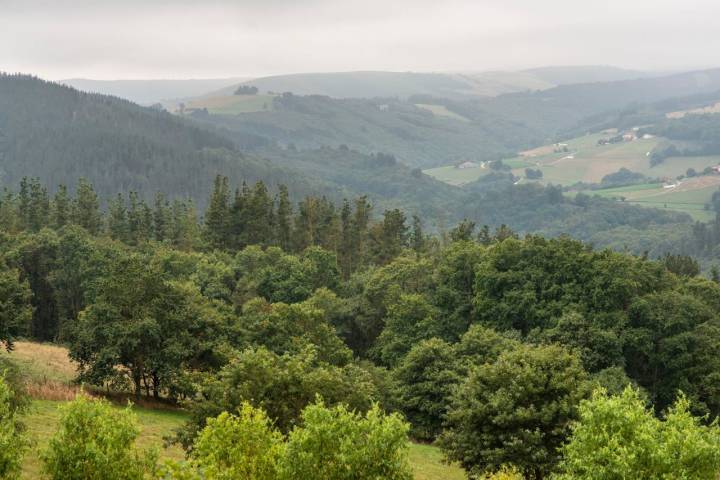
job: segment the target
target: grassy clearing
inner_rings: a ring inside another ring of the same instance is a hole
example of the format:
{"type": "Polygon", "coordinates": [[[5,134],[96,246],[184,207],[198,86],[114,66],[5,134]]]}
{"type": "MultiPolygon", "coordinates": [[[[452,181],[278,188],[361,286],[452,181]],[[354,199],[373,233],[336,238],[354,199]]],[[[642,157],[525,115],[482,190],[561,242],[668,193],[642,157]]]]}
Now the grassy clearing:
{"type": "MultiPolygon", "coordinates": [[[[41,479],[41,465],[38,453],[46,448],[49,440],[56,430],[60,419],[60,407],[77,394],[77,387],[70,385],[76,373],[76,365],[67,357],[67,349],[60,346],[21,341],[15,343],[15,349],[10,354],[0,349],[0,356],[5,356],[18,365],[26,376],[26,382],[33,401],[28,411],[23,414],[22,420],[33,443],[33,448],[25,455],[21,479],[41,479]],[[62,396],[54,395],[55,390],[62,391],[62,396]]],[[[141,449],[154,448],[159,449],[161,461],[165,459],[181,459],[184,455],[182,449],[176,445],[165,448],[164,438],[170,435],[187,420],[187,414],[180,410],[164,408],[150,408],[146,406],[134,406],[133,410],[137,416],[138,423],[141,429],[137,444],[141,449]]],[[[460,480],[465,478],[463,470],[456,466],[443,464],[441,450],[429,445],[410,444],[409,456],[416,480],[460,480]]],[[[121,400],[116,408],[124,408],[124,404],[121,400]]]]}
{"type": "Polygon", "coordinates": [[[690,214],[695,220],[707,221],[715,217],[712,211],[705,208],[705,204],[709,202],[713,193],[720,187],[720,176],[703,176],[684,180],[671,189],[663,188],[662,184],[645,184],[593,191],[592,194],[613,198],[623,199],[627,202],[649,207],[673,210],[690,214]]]}
{"type": "Polygon", "coordinates": [[[449,110],[444,105],[426,104],[415,104],[416,107],[427,110],[433,113],[434,115],[439,116],[451,118],[462,121],[466,122],[470,121],[467,118],[449,110]]]}
{"type": "Polygon", "coordinates": [[[438,448],[429,445],[411,444],[409,455],[411,464],[413,468],[415,480],[464,480],[467,478],[463,469],[454,465],[448,465],[442,462],[442,454],[438,448]]]}
{"type": "Polygon", "coordinates": [[[231,95],[225,96],[210,97],[194,99],[186,105],[186,108],[196,108],[198,109],[207,108],[210,113],[215,114],[235,115],[239,114],[273,110],[273,95],[231,95]]]}
{"type": "Polygon", "coordinates": [[[429,169],[422,171],[427,175],[431,176],[441,181],[455,186],[459,186],[476,180],[485,175],[489,174],[492,170],[486,167],[479,166],[470,168],[457,168],[453,165],[446,166],[429,169]]]}
{"type": "MultiPolygon", "coordinates": [[[[41,463],[38,454],[47,447],[50,438],[56,430],[60,419],[60,412],[59,408],[66,402],[42,400],[34,400],[28,412],[21,418],[27,428],[27,432],[33,442],[33,448],[25,455],[21,479],[36,479],[41,478],[41,463]]],[[[163,438],[169,435],[186,420],[186,415],[180,411],[160,410],[152,410],[135,407],[134,411],[141,429],[137,444],[141,449],[154,448],[159,449],[161,459],[180,459],[184,456],[182,449],[175,445],[165,448],[163,438]]]]}

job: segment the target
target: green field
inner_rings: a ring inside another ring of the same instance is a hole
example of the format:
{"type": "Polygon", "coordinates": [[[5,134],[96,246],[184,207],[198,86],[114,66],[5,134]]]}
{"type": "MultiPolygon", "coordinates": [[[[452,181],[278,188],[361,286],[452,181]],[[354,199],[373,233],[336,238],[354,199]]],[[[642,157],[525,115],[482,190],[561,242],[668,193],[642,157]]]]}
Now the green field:
{"type": "MultiPolygon", "coordinates": [[[[37,453],[46,448],[50,438],[54,433],[58,425],[60,417],[59,407],[66,402],[42,400],[34,400],[28,412],[22,416],[22,421],[33,444],[33,448],[24,457],[23,469],[21,479],[36,479],[41,478],[41,463],[37,453]]],[[[159,449],[161,459],[183,459],[183,449],[175,445],[165,448],[163,438],[169,435],[186,420],[186,415],[180,411],[162,410],[154,410],[136,407],[134,408],[141,430],[137,445],[142,449],[154,447],[159,449]]]]}
{"type": "Polygon", "coordinates": [[[207,108],[210,113],[215,114],[233,115],[265,111],[272,111],[274,95],[230,95],[228,96],[222,96],[198,98],[193,100],[186,105],[186,109],[200,109],[207,108]]]}
{"type": "Polygon", "coordinates": [[[431,111],[434,115],[452,118],[455,119],[466,122],[470,120],[458,114],[447,109],[444,105],[428,104],[414,104],[419,108],[431,111]]]}
{"type": "MultiPolygon", "coordinates": [[[[485,162],[481,162],[477,167],[467,168],[458,168],[454,165],[446,166],[423,170],[423,173],[443,182],[456,186],[463,185],[474,181],[494,171],[489,168],[485,162]]],[[[533,168],[534,164],[530,163],[524,157],[516,157],[508,159],[504,159],[503,163],[513,169],[521,169],[524,175],[524,169],[528,167],[533,168]]]]}
{"type": "Polygon", "coordinates": [[[592,191],[593,194],[611,198],[622,199],[626,202],[649,207],[674,210],[690,214],[695,219],[701,221],[708,221],[714,219],[714,212],[704,207],[710,201],[712,194],[720,189],[720,177],[714,176],[698,177],[680,182],[676,188],[670,189],[663,188],[663,184],[651,183],[592,191]]]}
{"type": "Polygon", "coordinates": [[[458,168],[454,165],[446,166],[423,170],[424,173],[448,184],[458,186],[474,181],[491,172],[492,170],[486,167],[479,166],[471,168],[466,168],[462,169],[458,168]]]}
{"type": "MultiPolygon", "coordinates": [[[[23,414],[21,419],[33,444],[32,449],[25,455],[21,479],[35,479],[42,478],[39,454],[47,445],[58,425],[60,417],[59,409],[66,401],[49,400],[45,398],[38,398],[44,395],[65,397],[74,395],[76,387],[69,385],[75,373],[75,366],[68,358],[66,349],[55,345],[21,341],[15,343],[15,349],[9,353],[0,348],[0,356],[4,356],[20,367],[26,378],[30,392],[35,396],[27,412],[23,414]]],[[[154,408],[135,406],[133,410],[137,416],[140,432],[137,445],[142,449],[154,447],[159,450],[161,461],[165,459],[181,459],[185,453],[177,444],[166,448],[164,438],[172,435],[174,430],[181,426],[188,418],[186,413],[179,409],[161,408],[154,408]]],[[[409,447],[409,458],[416,480],[460,480],[465,478],[464,471],[458,466],[443,464],[441,450],[432,446],[411,443],[409,447]]],[[[125,408],[122,404],[116,408],[125,408]]]]}
{"type": "MultiPolygon", "coordinates": [[[[696,220],[705,221],[713,219],[714,213],[705,208],[713,193],[720,188],[720,176],[714,175],[701,176],[682,180],[676,189],[663,189],[663,182],[668,184],[675,183],[678,176],[685,175],[690,167],[701,173],[706,167],[720,165],[720,156],[686,157],[673,157],[654,167],[650,166],[648,152],[667,140],[660,138],[641,139],[609,145],[597,145],[598,140],[613,135],[608,133],[587,135],[562,142],[562,145],[547,145],[523,152],[521,156],[503,160],[505,164],[513,168],[513,174],[524,180],[525,168],[537,168],[543,172],[542,183],[569,186],[579,182],[599,183],[604,176],[625,168],[659,181],[644,184],[587,192],[596,195],[619,199],[639,205],[673,210],[688,213],[696,220]]],[[[428,175],[452,185],[459,186],[476,180],[489,173],[491,169],[480,167],[461,169],[451,166],[444,166],[423,171],[428,175]]]]}

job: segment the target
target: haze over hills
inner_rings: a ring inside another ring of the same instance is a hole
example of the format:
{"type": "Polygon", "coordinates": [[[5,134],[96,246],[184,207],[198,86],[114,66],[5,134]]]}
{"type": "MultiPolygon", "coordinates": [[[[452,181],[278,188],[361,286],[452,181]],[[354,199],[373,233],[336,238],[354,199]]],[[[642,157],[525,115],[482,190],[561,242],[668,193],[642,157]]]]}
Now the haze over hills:
{"type": "MultiPolygon", "coordinates": [[[[449,98],[462,98],[470,96],[493,96],[505,93],[533,90],[541,90],[564,84],[621,80],[645,76],[648,74],[606,66],[582,66],[580,67],[551,67],[517,71],[498,71],[458,73],[446,72],[429,73],[415,72],[361,71],[356,72],[310,73],[271,76],[258,78],[247,81],[241,84],[256,86],[262,93],[271,92],[292,92],[297,95],[324,95],[337,98],[409,97],[415,95],[428,95],[449,98]]],[[[208,94],[212,96],[231,94],[236,86],[230,86],[208,94]]]]}
{"type": "Polygon", "coordinates": [[[79,78],[60,80],[59,83],[70,86],[82,91],[110,95],[126,99],[142,105],[148,105],[172,99],[198,96],[210,91],[249,80],[247,77],[233,77],[229,78],[197,79],[181,79],[177,80],[165,79],[102,80],[79,78]]]}
{"type": "MultiPolygon", "coordinates": [[[[52,189],[61,183],[72,186],[78,177],[87,177],[94,185],[103,200],[121,192],[135,191],[148,200],[160,189],[171,197],[191,197],[202,210],[206,204],[215,174],[227,175],[233,184],[263,180],[273,189],[279,184],[287,184],[294,199],[306,194],[325,195],[337,201],[366,194],[379,209],[398,207],[425,215],[430,229],[450,225],[464,217],[493,225],[506,224],[521,232],[541,231],[551,235],[569,233],[590,241],[598,232],[616,228],[647,229],[657,225],[687,224],[690,217],[631,206],[621,206],[610,200],[577,203],[563,198],[560,189],[546,190],[540,185],[515,186],[506,173],[490,183],[487,179],[462,189],[447,185],[398,162],[394,156],[385,154],[370,155],[342,146],[338,148],[282,148],[271,143],[259,144],[248,153],[239,150],[241,129],[233,132],[223,125],[211,126],[209,121],[223,115],[209,115],[192,124],[186,119],[111,97],[79,92],[71,88],[24,76],[0,76],[0,152],[3,158],[0,185],[13,188],[23,176],[38,177],[52,189]],[[512,201],[514,209],[499,208],[512,201]]],[[[304,100],[337,101],[324,97],[293,97],[303,104],[304,100]]],[[[441,132],[452,123],[434,125],[441,132]]],[[[404,137],[407,143],[415,137],[404,137]]]]}

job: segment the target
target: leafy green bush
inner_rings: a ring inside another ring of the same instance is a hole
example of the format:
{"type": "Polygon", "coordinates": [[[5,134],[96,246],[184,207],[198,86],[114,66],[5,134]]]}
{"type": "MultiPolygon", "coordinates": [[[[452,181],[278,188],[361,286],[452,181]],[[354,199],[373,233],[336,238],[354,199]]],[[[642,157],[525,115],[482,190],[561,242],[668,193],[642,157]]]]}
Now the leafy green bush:
{"type": "Polygon", "coordinates": [[[350,411],[345,406],[325,407],[322,401],[306,407],[302,414],[303,426],[294,429],[289,435],[280,479],[285,480],[305,479],[326,480],[411,480],[412,476],[407,459],[407,434],[409,427],[401,418],[395,415],[384,415],[376,404],[364,415],[350,411]]]}
{"type": "Polygon", "coordinates": [[[662,422],[647,409],[639,391],[628,386],[620,395],[610,396],[601,390],[595,392],[592,399],[582,402],[579,411],[579,420],[574,427],[569,443],[563,448],[564,458],[561,464],[563,472],[559,480],[581,480],[664,479],[711,480],[718,478],[720,471],[720,429],[716,421],[708,426],[702,424],[700,419],[692,416],[688,399],[681,394],[662,422]]]}
{"type": "Polygon", "coordinates": [[[169,462],[161,470],[161,477],[188,480],[192,479],[219,480],[277,480],[279,472],[279,463],[284,451],[283,437],[274,427],[263,410],[254,408],[248,403],[244,403],[239,409],[237,416],[224,412],[215,418],[208,419],[206,427],[201,431],[194,444],[190,462],[185,463],[169,462]]]}
{"type": "Polygon", "coordinates": [[[93,479],[116,480],[134,480],[144,478],[145,474],[153,472],[157,455],[153,451],[142,453],[135,449],[134,443],[139,433],[135,417],[129,406],[123,410],[114,409],[106,400],[95,400],[81,394],[73,401],[62,407],[62,412],[59,429],[50,440],[48,448],[41,455],[44,465],[43,471],[53,480],[89,480],[93,479]]]}
{"type": "Polygon", "coordinates": [[[17,478],[20,472],[21,460],[27,445],[26,439],[21,432],[16,418],[13,398],[14,393],[5,381],[3,372],[0,372],[0,479],[13,478],[17,478]]]}

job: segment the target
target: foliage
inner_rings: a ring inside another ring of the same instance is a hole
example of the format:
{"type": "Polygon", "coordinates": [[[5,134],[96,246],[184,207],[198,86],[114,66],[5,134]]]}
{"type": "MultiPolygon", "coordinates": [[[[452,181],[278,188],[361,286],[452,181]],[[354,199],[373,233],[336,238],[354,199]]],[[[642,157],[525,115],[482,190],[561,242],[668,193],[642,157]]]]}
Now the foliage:
{"type": "Polygon", "coordinates": [[[628,387],[620,395],[610,396],[601,391],[596,391],[591,399],[582,402],[579,411],[579,421],[575,424],[569,443],[563,447],[564,458],[560,466],[563,472],[559,479],[621,479],[632,478],[659,479],[677,478],[692,479],[715,479],[720,469],[720,429],[717,424],[703,425],[700,419],[691,416],[689,399],[681,395],[667,413],[663,421],[655,417],[646,407],[637,390],[628,387]]]}
{"type": "Polygon", "coordinates": [[[0,347],[4,346],[6,349],[11,350],[13,338],[27,332],[31,321],[32,311],[30,304],[31,292],[27,282],[21,280],[18,270],[6,268],[0,258],[0,347]]]}
{"type": "Polygon", "coordinates": [[[182,478],[202,478],[210,480],[231,480],[235,479],[256,480],[278,480],[279,464],[284,454],[283,436],[275,429],[263,410],[253,408],[249,403],[242,403],[236,415],[224,412],[215,418],[209,418],[205,427],[199,434],[194,444],[189,463],[183,464],[171,462],[164,467],[165,475],[175,479],[182,478]]]}
{"type": "Polygon", "coordinates": [[[390,480],[410,480],[412,476],[407,459],[407,437],[408,425],[395,415],[384,415],[376,404],[364,415],[352,412],[343,406],[328,408],[321,402],[307,406],[302,415],[302,427],[293,429],[288,436],[286,452],[282,465],[282,479],[313,478],[320,480],[372,480],[380,478],[390,480]]]}
{"type": "Polygon", "coordinates": [[[22,457],[28,447],[28,443],[26,438],[21,431],[20,425],[16,417],[16,408],[15,393],[5,380],[5,372],[0,371],[0,479],[6,479],[17,478],[20,471],[22,457]]]}
{"type": "Polygon", "coordinates": [[[105,401],[91,399],[83,395],[64,406],[59,429],[50,441],[48,449],[41,454],[44,465],[44,471],[51,479],[141,479],[155,468],[156,454],[152,452],[141,453],[135,449],[134,443],[139,433],[135,418],[129,407],[124,410],[115,410],[105,401]]]}
{"type": "Polygon", "coordinates": [[[469,376],[454,393],[447,417],[447,428],[438,441],[449,459],[459,461],[466,470],[475,476],[499,470],[504,465],[514,466],[521,470],[526,478],[543,478],[555,468],[560,458],[557,450],[564,442],[570,431],[570,424],[577,416],[577,405],[589,392],[585,374],[578,358],[559,346],[521,346],[513,350],[503,352],[494,363],[480,365],[471,370],[469,376]]]}
{"type": "Polygon", "coordinates": [[[319,395],[330,405],[345,404],[356,410],[366,411],[379,396],[371,375],[360,367],[350,364],[341,368],[319,361],[315,348],[309,346],[297,354],[275,354],[264,348],[252,348],[242,351],[217,373],[205,375],[199,389],[199,398],[189,404],[191,419],[179,434],[178,438],[186,448],[190,448],[195,437],[204,427],[207,418],[217,416],[223,411],[232,412],[246,402],[267,412],[268,416],[281,431],[288,432],[298,423],[303,409],[319,395]]]}

